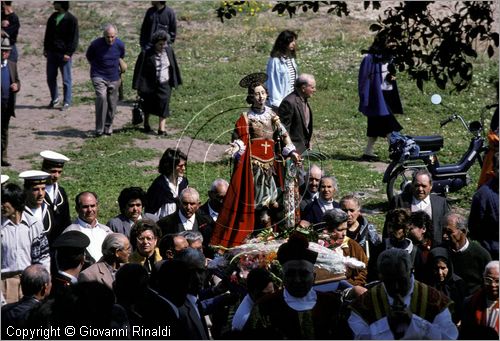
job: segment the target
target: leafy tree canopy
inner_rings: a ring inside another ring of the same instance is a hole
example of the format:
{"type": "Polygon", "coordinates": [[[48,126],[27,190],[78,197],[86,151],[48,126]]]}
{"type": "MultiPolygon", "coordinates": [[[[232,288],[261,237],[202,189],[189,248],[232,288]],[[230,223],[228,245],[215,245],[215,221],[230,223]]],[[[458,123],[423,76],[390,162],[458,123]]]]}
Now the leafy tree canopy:
{"type": "MultiPolygon", "coordinates": [[[[499,34],[493,30],[493,2],[473,1],[457,1],[449,8],[449,15],[445,17],[435,17],[429,7],[434,1],[406,1],[386,9],[383,16],[379,16],[376,22],[371,25],[369,29],[387,37],[390,43],[386,52],[392,55],[396,66],[400,72],[406,71],[416,83],[419,89],[423,90],[424,82],[433,80],[440,89],[450,86],[452,91],[462,91],[471,84],[473,71],[472,60],[478,57],[479,53],[485,51],[490,59],[494,56],[499,44],[499,34]]],[[[348,2],[340,1],[278,1],[271,9],[281,15],[287,13],[291,18],[301,12],[311,11],[315,13],[322,7],[328,7],[327,13],[341,17],[349,15],[348,2]]],[[[223,1],[216,11],[218,18],[223,22],[236,16],[245,6],[252,15],[257,14],[264,5],[257,1],[223,1]]],[[[379,9],[381,5],[379,1],[364,1],[364,9],[379,9]]]]}

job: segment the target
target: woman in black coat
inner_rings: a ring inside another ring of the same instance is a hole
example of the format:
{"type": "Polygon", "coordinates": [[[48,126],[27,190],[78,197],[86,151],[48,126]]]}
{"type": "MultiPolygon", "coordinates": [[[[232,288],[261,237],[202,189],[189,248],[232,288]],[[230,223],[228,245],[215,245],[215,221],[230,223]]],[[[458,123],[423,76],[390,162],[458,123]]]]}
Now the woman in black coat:
{"type": "Polygon", "coordinates": [[[145,114],[144,121],[144,128],[145,132],[150,132],[151,128],[149,124],[149,113],[159,117],[159,122],[158,135],[166,135],[165,125],[166,117],[170,116],[169,104],[171,95],[171,89],[176,87],[182,84],[180,73],[172,47],[168,43],[168,35],[165,31],[161,30],[155,33],[152,38],[152,42],[153,46],[147,50],[140,53],[135,66],[132,87],[137,90],[139,95],[142,99],[142,108],[145,114]]]}
{"type": "Polygon", "coordinates": [[[461,321],[463,310],[463,304],[467,294],[466,282],[459,276],[454,273],[453,265],[449,259],[448,250],[442,247],[437,247],[432,249],[431,248],[428,261],[429,269],[432,275],[432,278],[429,284],[433,287],[440,291],[455,302],[454,309],[452,313],[453,321],[457,324],[461,321]]]}

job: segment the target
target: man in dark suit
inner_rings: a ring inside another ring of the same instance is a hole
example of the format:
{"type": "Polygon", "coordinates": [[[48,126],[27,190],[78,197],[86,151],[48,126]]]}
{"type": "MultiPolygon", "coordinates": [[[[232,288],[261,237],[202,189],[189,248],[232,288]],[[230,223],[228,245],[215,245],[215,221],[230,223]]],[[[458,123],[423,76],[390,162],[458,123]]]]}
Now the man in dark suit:
{"type": "Polygon", "coordinates": [[[176,212],[161,219],[157,222],[158,226],[162,229],[162,235],[173,234],[189,230],[197,231],[201,232],[203,236],[205,249],[207,249],[209,241],[210,241],[214,223],[211,217],[197,212],[200,206],[199,194],[196,189],[189,187],[180,192],[180,207],[176,212]]]}
{"type": "Polygon", "coordinates": [[[215,221],[216,221],[224,199],[229,185],[225,179],[219,178],[214,180],[208,193],[209,198],[206,203],[201,206],[199,210],[203,214],[211,217],[215,221]]]}
{"type": "Polygon", "coordinates": [[[308,204],[309,204],[315,199],[319,198],[319,186],[321,178],[323,175],[323,171],[317,165],[313,164],[310,167],[308,172],[304,178],[304,183],[299,189],[301,197],[300,205],[300,209],[302,216],[304,213],[304,211],[308,204]]]}
{"type": "Polygon", "coordinates": [[[79,274],[85,266],[85,257],[86,249],[90,243],[90,239],[83,233],[79,231],[69,231],[57,237],[52,246],[52,252],[51,257],[52,261],[51,265],[52,285],[51,297],[59,295],[72,285],[77,283],[79,274]]]}
{"type": "MultiPolygon", "coordinates": [[[[338,192],[337,181],[333,176],[326,176],[321,178],[320,183],[319,195],[318,198],[309,203],[304,210],[304,213],[301,217],[302,219],[299,224],[303,227],[307,227],[311,225],[320,224],[323,222],[324,211],[325,212],[334,208],[341,208],[338,202],[334,200],[337,192],[338,192]]],[[[317,229],[320,226],[316,226],[317,229]]]]}
{"type": "Polygon", "coordinates": [[[17,70],[17,65],[15,62],[8,60],[12,49],[9,38],[3,37],[2,33],[1,48],[1,128],[1,167],[7,167],[11,165],[7,160],[8,134],[10,118],[15,116],[16,93],[19,91],[21,86],[17,70]]]}
{"type": "Polygon", "coordinates": [[[42,264],[34,264],[27,267],[23,272],[21,276],[21,287],[24,295],[20,301],[3,306],[1,310],[2,332],[2,337],[4,340],[7,336],[5,328],[9,326],[16,328],[21,328],[25,327],[29,312],[51,293],[51,278],[49,273],[42,264]]]}
{"type": "Polygon", "coordinates": [[[295,83],[295,91],[284,98],[279,107],[278,112],[281,121],[286,128],[294,145],[295,145],[297,153],[302,154],[311,147],[310,141],[312,136],[313,128],[313,115],[308,100],[316,92],[316,83],[314,77],[309,74],[300,74],[295,83]]]}
{"type": "MultiPolygon", "coordinates": [[[[414,174],[410,190],[409,191],[405,191],[399,195],[394,197],[389,206],[389,209],[402,208],[410,209],[412,213],[420,210],[424,211],[431,216],[433,223],[433,245],[438,245],[442,243],[444,216],[451,210],[445,198],[430,193],[432,189],[432,176],[426,169],[418,171],[414,174]]],[[[382,233],[384,238],[388,237],[385,225],[382,233]]]]}

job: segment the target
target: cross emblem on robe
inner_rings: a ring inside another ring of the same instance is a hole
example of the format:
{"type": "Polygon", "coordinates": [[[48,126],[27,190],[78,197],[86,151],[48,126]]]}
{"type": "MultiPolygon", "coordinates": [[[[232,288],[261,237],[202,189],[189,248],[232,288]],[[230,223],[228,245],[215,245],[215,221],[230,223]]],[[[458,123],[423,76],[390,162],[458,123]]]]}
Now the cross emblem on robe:
{"type": "Polygon", "coordinates": [[[262,148],[263,146],[265,150],[264,153],[267,154],[267,148],[272,146],[268,144],[267,141],[263,144],[261,144],[262,148]]]}

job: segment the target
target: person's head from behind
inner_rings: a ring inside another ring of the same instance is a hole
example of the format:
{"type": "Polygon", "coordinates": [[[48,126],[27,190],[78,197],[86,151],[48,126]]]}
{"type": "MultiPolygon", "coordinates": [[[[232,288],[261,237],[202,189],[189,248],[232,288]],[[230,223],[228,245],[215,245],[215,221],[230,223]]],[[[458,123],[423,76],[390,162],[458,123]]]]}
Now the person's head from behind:
{"type": "Polygon", "coordinates": [[[57,237],[52,244],[51,247],[54,251],[54,258],[52,258],[54,266],[56,271],[61,271],[70,272],[76,275],[80,272],[85,262],[85,255],[86,249],[90,243],[90,238],[82,232],[74,230],[66,232],[57,237]]]}
{"type": "Polygon", "coordinates": [[[361,204],[359,198],[352,194],[350,194],[341,198],[340,203],[339,203],[342,210],[347,213],[348,218],[347,221],[347,226],[350,227],[355,225],[361,213],[361,204]]]}
{"type": "Polygon", "coordinates": [[[217,212],[222,208],[223,202],[227,192],[229,185],[225,179],[219,178],[214,180],[208,193],[209,200],[209,204],[212,209],[217,212]]]}
{"type": "Polygon", "coordinates": [[[297,33],[289,30],[283,30],[278,36],[271,51],[271,57],[276,58],[284,57],[295,58],[296,56],[296,47],[297,49],[296,41],[298,37],[297,33]]]}
{"type": "Polygon", "coordinates": [[[325,211],[323,218],[323,222],[325,223],[324,232],[328,233],[332,242],[333,246],[341,246],[344,241],[348,227],[347,226],[348,216],[345,212],[340,209],[334,208],[334,209],[325,211]]]}
{"type": "Polygon", "coordinates": [[[162,30],[157,30],[152,36],[151,41],[153,45],[156,52],[158,53],[164,50],[165,48],[168,44],[169,39],[169,35],[166,31],[162,30]]]}
{"type": "Polygon", "coordinates": [[[40,264],[34,264],[29,266],[22,272],[20,280],[21,284],[21,288],[24,296],[32,296],[39,300],[43,299],[49,295],[52,287],[50,274],[44,266],[40,264]]]}
{"type": "Polygon", "coordinates": [[[203,236],[200,231],[195,231],[189,230],[191,231],[184,231],[179,234],[184,237],[185,237],[188,243],[189,247],[197,250],[202,252],[203,250],[203,236]]]}
{"type": "Polygon", "coordinates": [[[183,189],[179,196],[180,204],[181,204],[180,209],[181,213],[188,219],[192,217],[196,213],[200,206],[200,202],[199,195],[198,191],[192,187],[188,187],[183,189]]]}
{"type": "Polygon", "coordinates": [[[405,239],[408,233],[409,225],[410,214],[408,210],[404,209],[395,209],[387,212],[386,217],[386,221],[385,221],[387,229],[388,235],[392,242],[396,242],[401,241],[405,239]]]}
{"type": "MultiPolygon", "coordinates": [[[[158,288],[161,295],[165,297],[175,305],[178,307],[182,306],[186,298],[186,296],[189,292],[191,277],[190,271],[184,261],[173,259],[168,261],[163,262],[157,274],[158,282],[158,288]]],[[[192,250],[195,252],[200,253],[199,252],[192,250]]]]}
{"type": "Polygon", "coordinates": [[[178,234],[168,234],[162,237],[159,243],[159,248],[160,254],[164,260],[171,259],[175,258],[178,253],[185,249],[189,247],[188,242],[185,237],[178,234]]]}
{"type": "Polygon", "coordinates": [[[69,1],[55,1],[53,2],[54,10],[56,10],[58,12],[66,12],[68,11],[70,6],[69,1]]]}
{"type": "Polygon", "coordinates": [[[433,238],[433,233],[432,220],[430,216],[424,211],[417,211],[411,213],[409,224],[409,232],[408,236],[415,244],[419,244],[424,242],[433,238]]]}
{"type": "Polygon", "coordinates": [[[26,195],[22,188],[17,185],[12,183],[8,183],[2,187],[1,194],[1,204],[2,216],[8,218],[12,218],[16,213],[21,213],[24,211],[26,199],[26,195]]]}
{"type": "Polygon", "coordinates": [[[263,268],[255,268],[250,271],[247,277],[247,290],[250,297],[255,302],[264,295],[274,293],[274,286],[271,275],[269,271],[263,268]]]}
{"type": "Polygon", "coordinates": [[[141,216],[146,195],[143,189],[139,187],[129,187],[124,189],[119,193],[118,201],[120,212],[133,222],[137,222],[137,221],[141,216]]]}
{"type": "Polygon", "coordinates": [[[313,286],[315,277],[314,271],[314,267],[318,254],[313,251],[308,249],[308,241],[303,235],[296,233],[291,235],[287,242],[281,245],[278,250],[277,255],[278,260],[283,268],[283,283],[285,288],[292,296],[300,298],[306,296],[313,286]]]}
{"type": "Polygon", "coordinates": [[[331,201],[333,200],[338,189],[336,179],[332,176],[325,176],[321,178],[320,183],[320,194],[319,194],[322,199],[326,201],[331,201]]]}
{"type": "Polygon", "coordinates": [[[120,267],[116,273],[114,282],[113,283],[113,289],[118,303],[123,306],[127,306],[133,304],[140,298],[142,293],[146,290],[148,286],[149,276],[147,270],[142,265],[135,263],[128,263],[120,267]]]}
{"type": "Polygon", "coordinates": [[[377,259],[377,266],[380,279],[383,283],[389,296],[393,298],[397,296],[403,297],[407,295],[411,287],[412,262],[410,256],[407,251],[397,248],[392,248],[382,252],[377,259]]]}
{"type": "Polygon", "coordinates": [[[161,230],[158,226],[153,220],[145,218],[137,221],[132,227],[130,233],[130,241],[133,247],[141,256],[145,257],[149,257],[153,255],[157,246],[158,242],[161,237],[161,230]]]}
{"type": "Polygon", "coordinates": [[[202,252],[192,248],[186,248],[178,253],[174,259],[176,259],[182,262],[189,272],[189,276],[188,293],[193,295],[197,295],[203,287],[205,281],[206,275],[206,259],[202,252]]]}
{"type": "Polygon", "coordinates": [[[91,225],[95,225],[97,218],[99,210],[99,204],[97,194],[89,191],[85,191],[78,194],[75,199],[75,208],[78,214],[78,217],[85,222],[91,225]]]}
{"type": "Polygon", "coordinates": [[[169,178],[183,177],[186,169],[187,155],[182,152],[178,149],[168,148],[163,154],[159,162],[158,172],[163,175],[169,178]]]}
{"type": "Polygon", "coordinates": [[[489,300],[496,301],[499,299],[499,260],[495,260],[489,262],[485,267],[483,275],[483,280],[484,286],[486,290],[486,294],[489,300]]]}
{"type": "Polygon", "coordinates": [[[432,188],[432,176],[427,170],[423,169],[418,171],[414,173],[411,186],[413,193],[414,197],[419,200],[423,200],[429,196],[431,192],[432,188]]]}
{"type": "Polygon", "coordinates": [[[466,244],[468,231],[467,220],[461,215],[457,213],[452,213],[447,214],[444,218],[443,237],[443,241],[449,244],[452,249],[456,251],[462,248],[466,244]]]}

